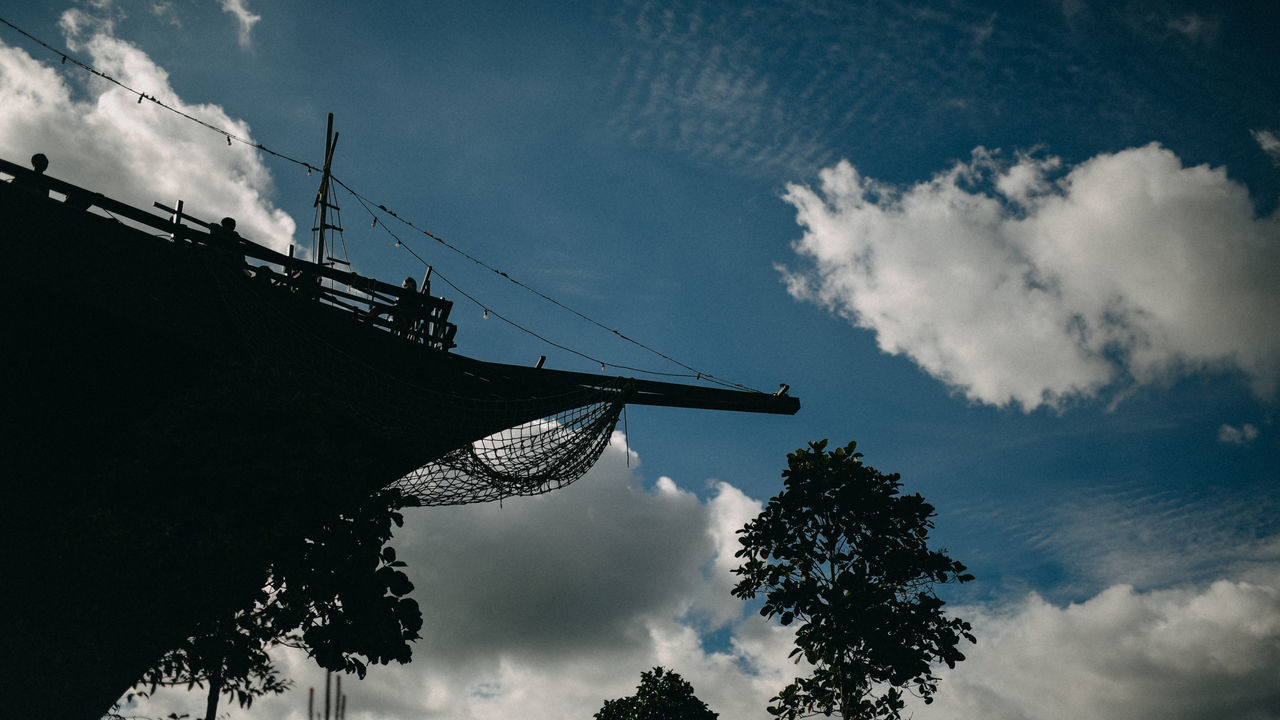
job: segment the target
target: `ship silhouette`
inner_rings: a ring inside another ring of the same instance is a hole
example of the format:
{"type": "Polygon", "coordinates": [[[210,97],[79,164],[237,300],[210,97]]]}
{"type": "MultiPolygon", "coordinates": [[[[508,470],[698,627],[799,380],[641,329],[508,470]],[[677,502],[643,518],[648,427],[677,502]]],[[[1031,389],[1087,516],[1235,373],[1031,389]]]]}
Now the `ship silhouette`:
{"type": "Polygon", "coordinates": [[[424,287],[407,288],[344,270],[335,264],[290,257],[237,234],[233,222],[209,222],[184,214],[181,207],[140,208],[0,159],[0,260],[5,268],[0,462],[3,468],[2,684],[9,717],[97,718],[200,618],[240,606],[261,580],[261,569],[277,549],[381,487],[396,485],[431,506],[541,493],[577,480],[603,451],[624,403],[793,415],[800,404],[784,390],[771,394],[487,362],[459,355],[450,302],[424,287]]]}

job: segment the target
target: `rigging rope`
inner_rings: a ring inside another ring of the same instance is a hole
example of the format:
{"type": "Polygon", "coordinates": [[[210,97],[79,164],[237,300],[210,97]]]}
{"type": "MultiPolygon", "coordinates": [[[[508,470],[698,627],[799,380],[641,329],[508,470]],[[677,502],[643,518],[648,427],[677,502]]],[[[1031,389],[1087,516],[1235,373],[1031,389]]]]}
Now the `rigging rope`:
{"type": "MultiPolygon", "coordinates": [[[[538,297],[648,352],[683,368],[688,373],[677,373],[649,370],[600,360],[552,341],[506,318],[442,277],[449,286],[485,310],[513,326],[552,346],[608,367],[658,376],[694,378],[725,387],[753,392],[763,392],[748,386],[723,380],[711,374],[699,370],[624,334],[557,300],[531,287],[464,251],[431,232],[418,226],[386,206],[368,199],[335,176],[331,176],[332,180],[353,195],[373,218],[376,226],[377,215],[370,209],[370,205],[454,252],[538,297]]],[[[52,46],[0,16],[0,22],[61,58],[63,63],[69,62],[137,96],[139,105],[145,99],[168,111],[226,137],[229,146],[234,141],[256,149],[269,155],[305,168],[310,172],[321,170],[317,166],[274,150],[262,144],[228,131],[170,105],[147,93],[139,91],[67,53],[52,46]]],[[[425,266],[425,260],[386,227],[385,221],[382,227],[396,239],[396,245],[408,251],[425,266]]]]}
{"type": "MultiPolygon", "coordinates": [[[[503,322],[549,345],[600,365],[602,370],[608,367],[659,376],[674,377],[688,377],[711,378],[704,374],[693,375],[686,373],[665,372],[638,368],[620,364],[607,362],[554,341],[522,325],[492,309],[448,279],[444,274],[427,263],[425,259],[409,246],[383,222],[380,227],[396,241],[396,246],[404,249],[424,266],[433,268],[432,276],[441,280],[459,295],[469,300],[484,311],[486,318],[491,314],[503,322]]],[[[367,206],[364,199],[357,194],[351,193],[364,209],[376,218],[376,214],[367,206]]],[[[733,388],[748,389],[734,384],[733,388]]]]}
{"type": "Polygon", "coordinates": [[[514,397],[491,393],[489,382],[441,364],[444,382],[421,381],[433,372],[404,373],[378,356],[351,350],[362,346],[355,336],[334,335],[318,306],[300,300],[293,285],[263,265],[246,278],[246,268],[209,254],[200,254],[196,271],[185,287],[208,283],[222,308],[235,321],[228,324],[257,373],[288,375],[287,381],[262,383],[261,393],[283,393],[280,403],[301,406],[306,413],[340,419],[397,451],[420,448],[434,459],[389,483],[427,506],[459,505],[546,493],[576,482],[592,467],[606,449],[629,394],[629,381],[612,379],[598,387],[576,387],[514,397]],[[298,388],[324,388],[297,396],[298,388]]]}
{"type": "MultiPolygon", "coordinates": [[[[531,287],[464,251],[431,232],[416,225],[383,205],[374,203],[335,177],[334,181],[354,196],[366,211],[376,218],[369,205],[375,205],[378,209],[407,226],[517,286],[630,343],[685,369],[689,373],[674,373],[644,370],[616,364],[601,362],[616,368],[672,377],[689,377],[740,390],[760,392],[744,385],[728,382],[698,370],[630,337],[531,287]]],[[[390,231],[384,222],[381,227],[397,240],[397,246],[406,248],[421,262],[426,265],[425,261],[402,242],[399,237],[390,231]]],[[[508,320],[510,324],[562,349],[566,349],[508,320]]],[[[600,362],[577,351],[568,350],[580,356],[600,362]]],[[[466,296],[474,302],[480,303],[473,298],[466,296]]]]}

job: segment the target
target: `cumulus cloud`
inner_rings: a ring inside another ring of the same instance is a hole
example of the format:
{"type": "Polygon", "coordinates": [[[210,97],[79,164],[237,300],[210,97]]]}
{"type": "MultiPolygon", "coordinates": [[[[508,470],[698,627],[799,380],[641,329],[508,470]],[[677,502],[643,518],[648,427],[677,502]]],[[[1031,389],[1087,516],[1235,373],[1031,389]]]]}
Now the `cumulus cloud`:
{"type": "Polygon", "coordinates": [[[247,0],[219,0],[220,5],[224,12],[232,15],[238,23],[239,29],[239,42],[242,47],[248,48],[251,44],[251,31],[256,24],[262,17],[250,11],[247,4],[247,0]]]}
{"type": "Polygon", "coordinates": [[[1140,593],[1125,585],[1113,586],[1085,602],[1058,608],[1032,593],[1012,609],[994,612],[976,608],[959,608],[956,613],[972,622],[980,641],[954,671],[942,671],[942,685],[934,704],[913,709],[919,720],[974,718],[1025,720],[1152,718],[1195,720],[1226,717],[1272,719],[1280,705],[1280,586],[1274,578],[1263,584],[1220,580],[1201,590],[1182,589],[1140,593]]]}
{"type": "MultiPolygon", "coordinates": [[[[297,225],[270,201],[275,189],[269,172],[255,150],[239,143],[229,146],[225,138],[176,115],[113,84],[78,70],[59,71],[59,66],[36,60],[23,50],[0,43],[0,156],[21,163],[38,151],[46,154],[51,162],[48,174],[147,209],[156,201],[170,203],[182,198],[189,213],[212,221],[228,215],[236,218],[241,235],[278,249],[288,249],[297,225]],[[84,82],[83,90],[72,86],[70,79],[84,82]]],[[[135,46],[112,36],[110,24],[75,9],[62,15],[62,28],[73,51],[86,53],[88,62],[111,77],[167,104],[244,138],[252,136],[248,124],[231,117],[218,105],[185,102],[173,88],[166,72],[135,46]]]]}
{"type": "MultiPolygon", "coordinates": [[[[589,718],[606,699],[631,694],[642,670],[661,664],[682,674],[722,720],[765,718],[767,701],[800,671],[787,657],[794,641],[791,631],[748,612],[727,593],[736,530],[762,507],[728,483],[716,482],[702,499],[666,477],[647,485],[634,465],[627,469],[622,439],[617,436],[599,464],[578,483],[554,494],[487,505],[410,511],[393,544],[408,562],[426,622],[411,665],[372,668],[365,681],[345,680],[351,717],[381,720],[448,718],[462,720],[589,718]],[[708,643],[708,630],[728,637],[708,643]]],[[[973,622],[980,643],[964,648],[969,659],[944,677],[937,703],[911,709],[919,720],[984,717],[1013,720],[1162,717],[1183,720],[1216,717],[1268,718],[1280,699],[1276,671],[1280,657],[1280,571],[1273,554],[1249,571],[1190,588],[1141,592],[1126,584],[1111,585],[1084,602],[1061,606],[1032,593],[1014,601],[953,608],[954,614],[973,622]]],[[[228,707],[231,720],[304,720],[308,687],[323,692],[324,674],[299,652],[279,653],[283,672],[297,682],[294,692],[255,703],[250,712],[228,707]]],[[[202,708],[201,694],[167,691],[134,714],[156,716],[202,708]]],[[[1152,507],[1152,516],[1168,515],[1166,508],[1152,507]]]]}
{"type": "Polygon", "coordinates": [[[1219,442],[1230,444],[1242,445],[1250,443],[1260,435],[1258,428],[1254,425],[1249,423],[1244,423],[1239,428],[1228,424],[1224,424],[1219,428],[1218,435],[1219,442]]]}
{"type": "MultiPolygon", "coordinates": [[[[623,438],[618,434],[600,462],[577,484],[552,494],[494,504],[406,511],[406,525],[392,543],[408,566],[425,622],[411,665],[373,668],[364,682],[345,681],[353,718],[589,718],[606,699],[632,694],[641,672],[659,664],[675,669],[693,684],[698,695],[726,719],[760,717],[769,699],[796,669],[786,658],[792,638],[789,630],[763,622],[729,594],[737,531],[762,505],[727,483],[715,483],[705,500],[663,476],[647,488],[636,467],[627,468],[623,438]],[[707,632],[729,627],[729,639],[709,647],[703,642],[707,632]]],[[[306,687],[323,687],[323,674],[296,651],[279,654],[285,672],[296,680],[299,691],[253,704],[252,715],[234,708],[231,718],[281,719],[305,717],[306,687]]],[[[171,691],[141,710],[149,716],[200,706],[199,695],[171,691]]]]}
{"type": "Polygon", "coordinates": [[[908,356],[927,372],[975,400],[1000,406],[1049,407],[1129,387],[1166,381],[1197,370],[1239,370],[1248,376],[1257,395],[1272,397],[1280,371],[1280,288],[1273,279],[1280,268],[1280,217],[1255,218],[1247,190],[1218,167],[1184,167],[1174,153],[1155,144],[1097,156],[1064,172],[1057,158],[1020,155],[1011,163],[979,147],[971,160],[909,187],[893,186],[862,176],[847,160],[821,172],[819,189],[789,184],[783,199],[795,207],[804,234],[793,246],[804,262],[800,268],[778,267],[792,296],[819,304],[873,332],[882,351],[908,356]]]}

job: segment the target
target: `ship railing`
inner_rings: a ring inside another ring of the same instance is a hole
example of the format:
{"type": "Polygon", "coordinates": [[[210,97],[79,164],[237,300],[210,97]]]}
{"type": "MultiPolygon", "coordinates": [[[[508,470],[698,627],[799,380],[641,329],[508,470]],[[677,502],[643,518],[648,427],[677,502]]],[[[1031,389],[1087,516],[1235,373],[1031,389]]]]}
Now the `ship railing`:
{"type": "MultiPolygon", "coordinates": [[[[447,351],[455,346],[456,326],[448,320],[452,307],[452,301],[407,289],[329,265],[313,262],[279,252],[238,235],[231,235],[247,263],[246,270],[256,278],[294,294],[349,313],[360,322],[434,349],[447,351]]],[[[151,234],[156,231],[170,242],[205,248],[225,244],[227,236],[220,226],[183,213],[180,204],[174,209],[155,202],[156,208],[169,214],[163,217],[69,183],[0,159],[0,177],[8,176],[12,183],[66,204],[70,208],[106,217],[151,234]]]]}

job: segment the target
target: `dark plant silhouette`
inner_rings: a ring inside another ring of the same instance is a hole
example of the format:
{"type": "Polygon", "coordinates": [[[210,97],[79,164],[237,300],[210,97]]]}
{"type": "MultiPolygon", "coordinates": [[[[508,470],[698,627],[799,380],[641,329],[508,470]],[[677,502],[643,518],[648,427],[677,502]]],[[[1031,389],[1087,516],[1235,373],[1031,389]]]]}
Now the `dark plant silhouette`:
{"type": "Polygon", "coordinates": [[[787,625],[799,621],[792,657],[800,656],[814,668],[810,676],[798,678],[773,698],[769,713],[787,719],[838,713],[845,718],[897,720],[904,705],[901,689],[908,688],[929,704],[938,684],[930,663],[942,662],[951,667],[965,658],[957,647],[962,638],[974,642],[969,623],[941,612],[945,603],[934,593],[935,584],[973,580],[962,564],[926,546],[935,511],[919,494],[901,495],[898,474],[886,475],[863,463],[854,443],[829,452],[824,439],[789,455],[783,491],[771,499],[760,515],[740,531],[742,565],[733,572],[743,577],[731,592],[742,599],[765,594],[761,614],[787,625]]]}
{"type": "Polygon", "coordinates": [[[315,688],[309,688],[307,713],[306,720],[346,720],[347,696],[342,690],[341,674],[334,678],[332,671],[326,671],[324,691],[324,695],[319,706],[323,711],[317,707],[315,699],[315,688]],[[336,678],[336,689],[332,686],[336,678]]]}
{"type": "Polygon", "coordinates": [[[267,579],[250,604],[230,616],[206,621],[179,646],[166,653],[135,686],[135,694],[147,696],[163,685],[207,688],[206,719],[215,717],[219,695],[227,695],[247,709],[256,697],[284,692],[292,684],[279,676],[268,652],[275,644],[303,648],[326,670],[349,672],[363,677],[369,663],[410,662],[410,641],[417,639],[423,621],[417,603],[407,596],[414,586],[399,568],[406,566],[387,543],[393,527],[402,525],[401,508],[418,504],[415,499],[391,488],[374,494],[352,511],[333,519],[271,566],[267,579]]]}
{"type": "Polygon", "coordinates": [[[595,720],[715,720],[719,715],[711,711],[706,704],[694,695],[692,686],[678,674],[660,667],[656,667],[651,671],[642,672],[636,695],[606,701],[602,707],[594,716],[595,720]]]}

